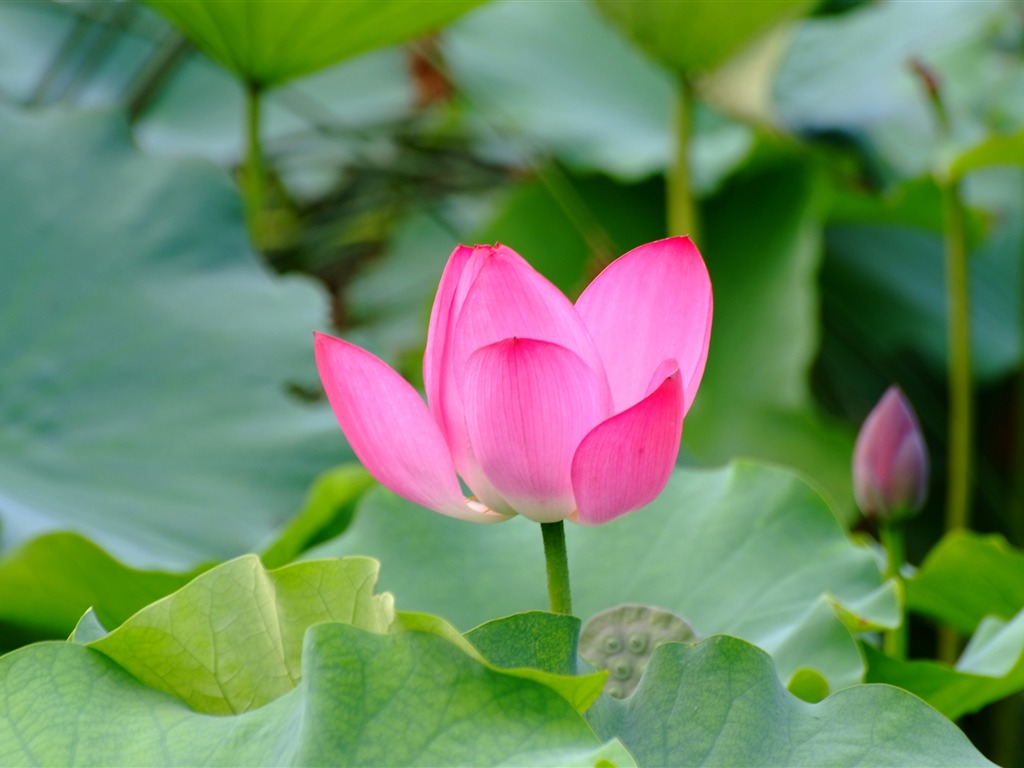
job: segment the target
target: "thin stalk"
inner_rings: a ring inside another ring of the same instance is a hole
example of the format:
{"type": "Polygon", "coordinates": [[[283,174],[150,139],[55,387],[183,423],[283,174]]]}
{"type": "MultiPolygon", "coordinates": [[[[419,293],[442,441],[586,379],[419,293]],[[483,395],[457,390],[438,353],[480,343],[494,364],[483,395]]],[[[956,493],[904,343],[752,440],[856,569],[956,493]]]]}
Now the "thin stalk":
{"type": "Polygon", "coordinates": [[[572,615],[572,609],[568,564],[563,521],[541,524],[547,572],[549,600],[552,613],[572,615]]]}
{"type": "MultiPolygon", "coordinates": [[[[905,559],[904,531],[900,521],[890,523],[883,521],[879,528],[880,541],[886,552],[888,565],[885,577],[894,579],[897,583],[901,597],[905,601],[906,590],[902,569],[905,559]]],[[[906,659],[908,644],[908,617],[905,609],[903,619],[899,626],[884,633],[883,649],[890,657],[900,660],[906,659]]]]}
{"type": "Polygon", "coordinates": [[[949,419],[950,439],[948,459],[948,481],[946,523],[947,531],[969,527],[969,508],[971,473],[971,447],[973,427],[967,256],[965,217],[958,182],[950,181],[943,186],[946,258],[946,282],[947,286],[950,408],[949,419]]]}
{"type": "Polygon", "coordinates": [[[693,94],[691,84],[683,77],[679,77],[676,93],[675,155],[672,165],[668,169],[666,194],[667,200],[667,222],[669,235],[688,235],[695,241],[699,241],[698,221],[692,187],[689,160],[689,146],[692,123],[692,108],[693,94]]]}
{"type": "MultiPolygon", "coordinates": [[[[992,705],[990,720],[990,737],[993,745],[989,754],[997,765],[1021,765],[1024,758],[1024,747],[1020,725],[1022,713],[1022,699],[1020,694],[1015,694],[992,705]]],[[[1015,440],[1007,526],[1010,542],[1019,547],[1024,546],[1024,366],[1018,367],[1015,386],[1016,414],[1015,440]]],[[[1018,298],[1024,302],[1024,273],[1018,285],[1018,298]]],[[[1020,329],[1024,332],[1024,313],[1020,313],[1018,321],[1020,329]]]]}
{"type": "Polygon", "coordinates": [[[190,50],[188,42],[184,36],[169,27],[157,50],[147,61],[142,69],[133,79],[124,97],[123,102],[130,121],[135,122],[149,106],[180,62],[190,50]]]}
{"type": "Polygon", "coordinates": [[[1021,731],[1019,725],[1021,717],[1021,695],[1017,693],[991,705],[989,711],[989,729],[992,746],[987,752],[996,765],[1005,766],[1021,766],[1021,731]]]}
{"type": "MultiPolygon", "coordinates": [[[[969,506],[971,495],[972,393],[971,375],[966,223],[959,181],[944,169],[938,180],[942,192],[946,265],[948,366],[949,404],[949,433],[947,502],[945,523],[947,531],[966,528],[970,523],[969,506]]],[[[924,90],[941,138],[948,144],[952,139],[950,118],[945,106],[941,84],[935,72],[923,60],[911,59],[910,68],[924,90]]],[[[959,653],[960,638],[953,628],[939,627],[937,656],[942,661],[953,665],[959,653]]]]}
{"type": "MultiPolygon", "coordinates": [[[[1015,384],[1016,406],[1016,421],[1013,470],[1010,489],[1011,493],[1009,508],[1008,532],[1011,543],[1018,547],[1024,547],[1024,362],[1018,367],[1015,384]]],[[[1024,271],[1022,271],[1018,288],[1019,306],[1024,307],[1024,271]]],[[[1018,317],[1019,329],[1024,339],[1024,312],[1020,312],[1018,317]]],[[[1019,253],[1018,258],[1024,257],[1024,253],[1019,253]]]]}
{"type": "MultiPolygon", "coordinates": [[[[948,179],[943,184],[944,224],[945,233],[949,363],[948,374],[950,392],[948,471],[946,531],[968,528],[970,524],[971,449],[973,428],[972,395],[966,226],[959,185],[956,180],[948,179]]],[[[938,633],[938,659],[952,665],[959,655],[960,639],[957,631],[943,626],[938,633]]]]}
{"type": "Polygon", "coordinates": [[[258,84],[248,83],[246,87],[246,126],[247,154],[243,174],[243,193],[250,232],[258,246],[260,241],[259,234],[259,222],[265,206],[265,189],[266,171],[260,135],[262,98],[262,90],[258,84]]]}

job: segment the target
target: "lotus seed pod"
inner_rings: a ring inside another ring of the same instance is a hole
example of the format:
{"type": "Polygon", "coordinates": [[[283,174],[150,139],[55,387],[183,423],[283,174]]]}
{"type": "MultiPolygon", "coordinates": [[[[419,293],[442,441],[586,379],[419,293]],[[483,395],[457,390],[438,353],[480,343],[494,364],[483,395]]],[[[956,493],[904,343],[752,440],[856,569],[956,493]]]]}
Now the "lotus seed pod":
{"type": "Polygon", "coordinates": [[[648,644],[648,639],[647,635],[635,633],[630,636],[627,643],[629,650],[635,654],[642,654],[646,651],[648,644]]]}
{"type": "Polygon", "coordinates": [[[697,642],[700,638],[687,621],[671,612],[650,606],[626,604],[595,614],[584,626],[580,635],[579,655],[596,667],[610,671],[604,692],[615,698],[624,698],[633,693],[654,650],[658,645],[669,642],[697,642]]]}

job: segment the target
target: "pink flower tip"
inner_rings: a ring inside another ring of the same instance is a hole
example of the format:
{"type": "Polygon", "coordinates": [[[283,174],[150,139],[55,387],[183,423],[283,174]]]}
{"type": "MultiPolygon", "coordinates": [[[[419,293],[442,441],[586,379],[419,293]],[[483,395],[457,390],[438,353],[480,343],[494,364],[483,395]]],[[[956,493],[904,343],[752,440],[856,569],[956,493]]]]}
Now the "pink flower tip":
{"type": "Polygon", "coordinates": [[[892,385],[886,392],[864,422],[856,442],[853,461],[853,480],[855,499],[866,517],[894,520],[909,516],[919,510],[926,497],[929,467],[927,450],[916,415],[900,388],[892,385]]]}

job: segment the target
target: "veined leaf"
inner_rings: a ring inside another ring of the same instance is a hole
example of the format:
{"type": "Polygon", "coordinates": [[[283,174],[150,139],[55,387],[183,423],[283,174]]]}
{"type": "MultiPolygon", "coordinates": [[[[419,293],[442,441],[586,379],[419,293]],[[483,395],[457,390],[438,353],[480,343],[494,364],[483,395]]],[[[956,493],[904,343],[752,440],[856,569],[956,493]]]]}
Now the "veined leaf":
{"type": "Polygon", "coordinates": [[[291,690],[300,680],[302,638],[311,625],[327,622],[343,622],[373,632],[387,632],[394,621],[393,599],[388,594],[373,596],[379,564],[364,558],[298,563],[272,571],[264,569],[258,558],[249,554],[206,572],[177,592],[149,606],[90,646],[104,653],[147,686],[175,694],[196,711],[214,714],[240,713],[263,706],[291,690]]]}
{"type": "Polygon", "coordinates": [[[814,705],[801,701],[783,688],[766,653],[734,638],[719,635],[697,645],[669,644],[657,648],[637,691],[626,701],[603,699],[588,717],[599,734],[615,733],[642,765],[715,766],[764,765],[795,766],[904,766],[908,765],[955,766],[991,765],[951,722],[910,694],[887,686],[854,686],[838,692],[814,705]]]}
{"type": "MultiPolygon", "coordinates": [[[[599,527],[568,526],[567,539],[575,609],[582,618],[623,602],[660,606],[687,618],[699,634],[731,633],[770,650],[785,680],[800,668],[814,668],[824,675],[833,691],[861,680],[864,664],[847,623],[861,630],[896,625],[900,617],[893,585],[884,583],[872,552],[851,542],[820,495],[796,476],[781,469],[743,463],[719,470],[677,470],[663,494],[646,508],[599,527]]],[[[441,614],[463,629],[502,615],[543,608],[547,605],[540,529],[535,523],[519,518],[492,529],[461,524],[406,502],[383,490],[368,493],[347,533],[310,554],[366,554],[382,560],[382,586],[401,596],[403,607],[441,614]]]]}
{"type": "Polygon", "coordinates": [[[347,0],[343,2],[321,2],[317,0],[290,0],[286,2],[218,2],[214,0],[146,0],[149,4],[172,21],[201,49],[244,80],[262,87],[270,87],[379,47],[395,44],[435,30],[479,4],[483,0],[432,0],[428,3],[405,0],[347,0]]]}

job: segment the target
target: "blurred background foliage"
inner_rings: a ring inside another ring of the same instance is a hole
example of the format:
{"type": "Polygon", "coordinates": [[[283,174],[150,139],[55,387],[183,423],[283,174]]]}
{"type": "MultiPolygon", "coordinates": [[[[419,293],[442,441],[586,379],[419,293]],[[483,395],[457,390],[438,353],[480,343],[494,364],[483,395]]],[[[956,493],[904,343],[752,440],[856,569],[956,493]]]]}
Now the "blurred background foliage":
{"type": "MultiPolygon", "coordinates": [[[[605,264],[640,242],[692,232],[711,270],[717,308],[707,374],[685,428],[681,462],[706,467],[749,456],[796,469],[822,491],[845,526],[859,528],[848,471],[856,428],[889,383],[900,383],[920,415],[933,461],[930,502],[908,532],[909,561],[919,564],[944,534],[950,393],[944,196],[959,183],[968,256],[973,404],[971,526],[1024,545],[1024,377],[1021,372],[1024,229],[1024,7],[1009,0],[629,3],[612,0],[544,2],[321,3],[83,2],[0,3],[0,227],[4,240],[0,295],[0,646],[65,634],[89,604],[109,626],[186,581],[195,570],[244,551],[263,551],[270,565],[283,563],[344,530],[368,481],[358,469],[330,470],[351,457],[322,398],[312,361],[310,330],[331,330],[372,350],[417,382],[430,303],[446,258],[456,242],[504,241],[573,297],[605,264]]],[[[975,741],[997,752],[1001,747],[979,725],[975,741]]],[[[928,652],[931,627],[922,620],[915,640],[928,652]]],[[[982,616],[957,626],[971,632],[982,616]]]]}

